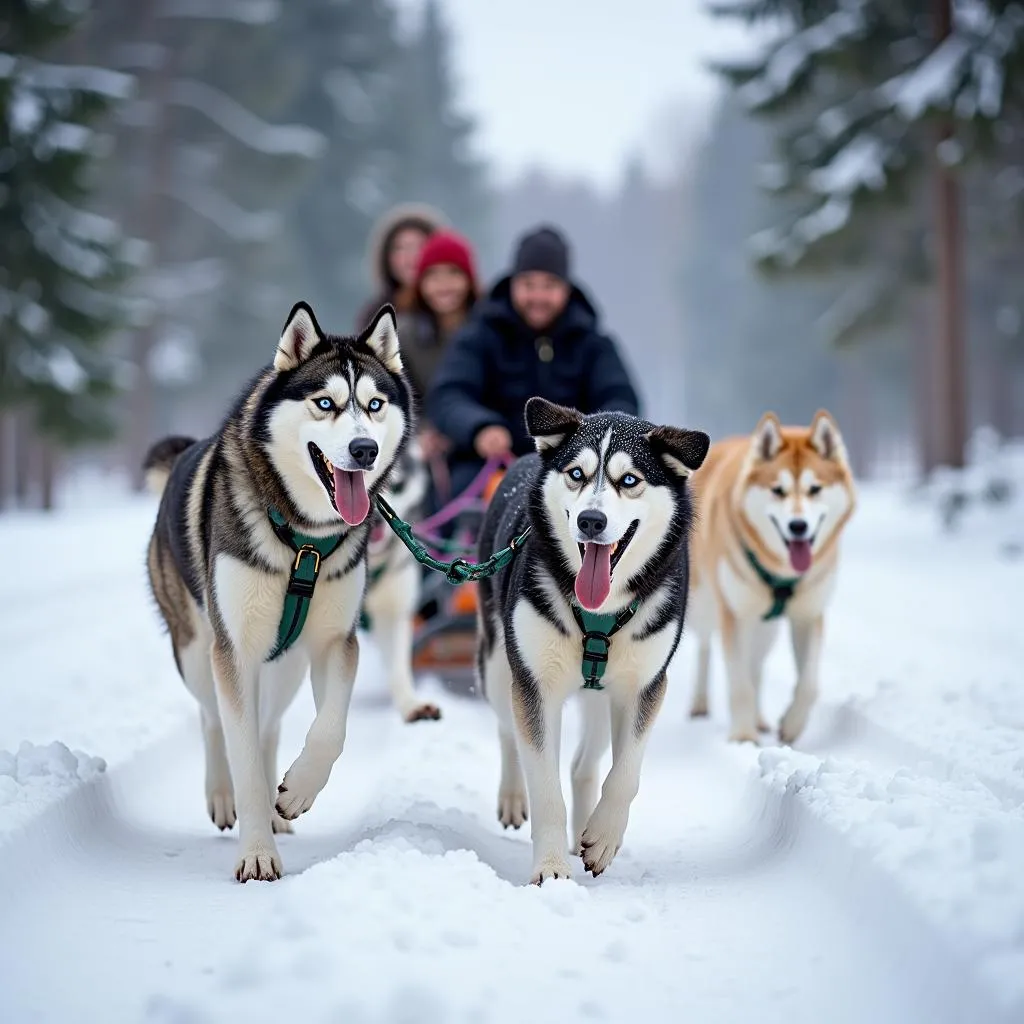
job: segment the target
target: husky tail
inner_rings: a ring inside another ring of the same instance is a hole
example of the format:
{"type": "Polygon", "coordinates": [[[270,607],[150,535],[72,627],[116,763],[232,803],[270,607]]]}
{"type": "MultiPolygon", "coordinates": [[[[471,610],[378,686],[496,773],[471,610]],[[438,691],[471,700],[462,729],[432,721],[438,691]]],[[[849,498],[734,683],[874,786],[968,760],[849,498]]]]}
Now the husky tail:
{"type": "Polygon", "coordinates": [[[182,436],[169,436],[155,443],[148,451],[143,462],[143,467],[147,486],[151,492],[157,496],[162,494],[176,459],[181,454],[195,443],[195,439],[182,436]]]}

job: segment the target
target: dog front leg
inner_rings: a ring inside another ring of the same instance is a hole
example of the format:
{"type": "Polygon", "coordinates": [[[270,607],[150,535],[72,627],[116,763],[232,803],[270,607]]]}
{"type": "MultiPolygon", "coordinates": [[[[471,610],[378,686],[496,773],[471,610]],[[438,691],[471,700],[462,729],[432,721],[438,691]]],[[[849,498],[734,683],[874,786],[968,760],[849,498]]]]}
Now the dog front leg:
{"type": "Polygon", "coordinates": [[[582,835],[580,854],[586,869],[596,876],[602,873],[612,861],[620,848],[627,826],[630,806],[639,789],[642,761],[651,727],[662,705],[667,685],[666,676],[664,673],[637,693],[634,689],[619,693],[613,688],[611,698],[611,719],[613,763],[602,787],[602,795],[582,835]]]}
{"type": "Polygon", "coordinates": [[[270,795],[264,774],[259,732],[258,681],[259,668],[243,664],[227,638],[218,637],[213,644],[211,657],[220,716],[234,790],[234,799],[240,834],[241,856],[234,869],[237,881],[280,879],[282,867],[271,827],[271,808],[270,795]]]}
{"type": "Polygon", "coordinates": [[[285,820],[293,820],[309,809],[328,781],[333,765],[342,753],[346,735],[347,718],[358,664],[358,641],[354,632],[346,638],[337,637],[315,653],[311,661],[311,679],[316,709],[316,716],[307,734],[303,749],[285,775],[278,789],[276,810],[285,820]]]}
{"type": "Polygon", "coordinates": [[[750,670],[750,639],[744,625],[728,610],[722,609],[722,639],[728,678],[731,724],[729,739],[735,742],[758,742],[757,713],[757,693],[750,670]]]}
{"type": "Polygon", "coordinates": [[[513,671],[511,698],[522,765],[525,775],[532,826],[533,866],[531,882],[538,885],[551,878],[571,878],[572,870],[567,857],[567,815],[559,772],[559,759],[563,701],[557,697],[545,699],[539,687],[526,671],[513,671]]]}
{"type": "Polygon", "coordinates": [[[819,686],[819,670],[824,618],[818,616],[813,618],[791,620],[791,635],[797,671],[797,681],[793,699],[780,724],[779,736],[781,741],[788,744],[796,741],[804,730],[811,709],[817,697],[819,686]]]}
{"type": "Polygon", "coordinates": [[[405,722],[410,723],[423,720],[436,720],[442,718],[439,706],[418,699],[415,692],[412,664],[413,630],[413,610],[399,609],[397,614],[378,614],[374,616],[373,625],[374,640],[381,655],[387,675],[393,704],[405,722]]]}

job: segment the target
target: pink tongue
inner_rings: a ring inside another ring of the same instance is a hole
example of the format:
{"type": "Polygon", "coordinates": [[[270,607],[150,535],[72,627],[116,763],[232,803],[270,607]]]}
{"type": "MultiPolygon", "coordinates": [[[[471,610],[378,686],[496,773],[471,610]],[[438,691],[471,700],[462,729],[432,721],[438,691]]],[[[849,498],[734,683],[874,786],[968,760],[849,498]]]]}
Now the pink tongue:
{"type": "Polygon", "coordinates": [[[806,540],[788,541],[788,547],[791,565],[796,572],[803,573],[807,571],[811,566],[813,558],[810,542],[806,540]]]}
{"type": "Polygon", "coordinates": [[[370,506],[362,472],[348,472],[335,468],[334,472],[335,502],[340,515],[347,524],[353,526],[360,525],[368,515],[370,506]]]}
{"type": "Polygon", "coordinates": [[[600,607],[609,595],[611,586],[611,545],[602,545],[591,542],[585,545],[582,566],[575,580],[575,593],[578,600],[585,609],[593,611],[600,607]]]}

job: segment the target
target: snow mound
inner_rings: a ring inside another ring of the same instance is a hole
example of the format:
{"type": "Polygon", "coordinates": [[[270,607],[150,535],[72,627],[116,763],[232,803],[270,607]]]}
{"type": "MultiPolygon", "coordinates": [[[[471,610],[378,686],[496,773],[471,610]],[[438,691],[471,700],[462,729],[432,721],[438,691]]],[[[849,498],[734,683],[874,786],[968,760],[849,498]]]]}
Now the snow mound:
{"type": "Polygon", "coordinates": [[[955,769],[937,776],[906,767],[889,770],[836,757],[820,757],[776,747],[759,753],[759,772],[773,790],[797,801],[847,838],[897,881],[928,920],[944,932],[949,942],[976,963],[980,974],[1008,1006],[1024,1000],[1024,881],[1020,866],[1024,861],[1024,809],[1016,802],[1005,805],[984,783],[967,771],[955,769]]]}
{"type": "Polygon", "coordinates": [[[78,786],[95,778],[107,768],[102,758],[94,757],[77,750],[73,751],[61,742],[53,742],[45,746],[33,744],[27,741],[20,744],[16,754],[0,749],[0,837],[20,827],[47,807],[78,786]]]}

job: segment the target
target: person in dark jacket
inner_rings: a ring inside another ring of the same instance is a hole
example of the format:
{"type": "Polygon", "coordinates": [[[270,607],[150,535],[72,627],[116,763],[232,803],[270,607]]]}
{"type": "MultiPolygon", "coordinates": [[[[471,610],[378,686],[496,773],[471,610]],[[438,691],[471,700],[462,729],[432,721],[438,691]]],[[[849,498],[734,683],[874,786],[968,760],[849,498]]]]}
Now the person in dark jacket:
{"type": "Polygon", "coordinates": [[[511,272],[500,280],[454,339],[439,365],[427,403],[427,417],[452,443],[451,459],[452,491],[457,494],[469,484],[486,458],[508,453],[519,457],[534,450],[534,443],[525,431],[524,408],[527,399],[535,395],[589,413],[614,410],[639,415],[639,400],[613,340],[601,331],[598,313],[582,289],[571,280],[569,247],[557,229],[545,226],[525,234],[518,243],[511,272]]]}

